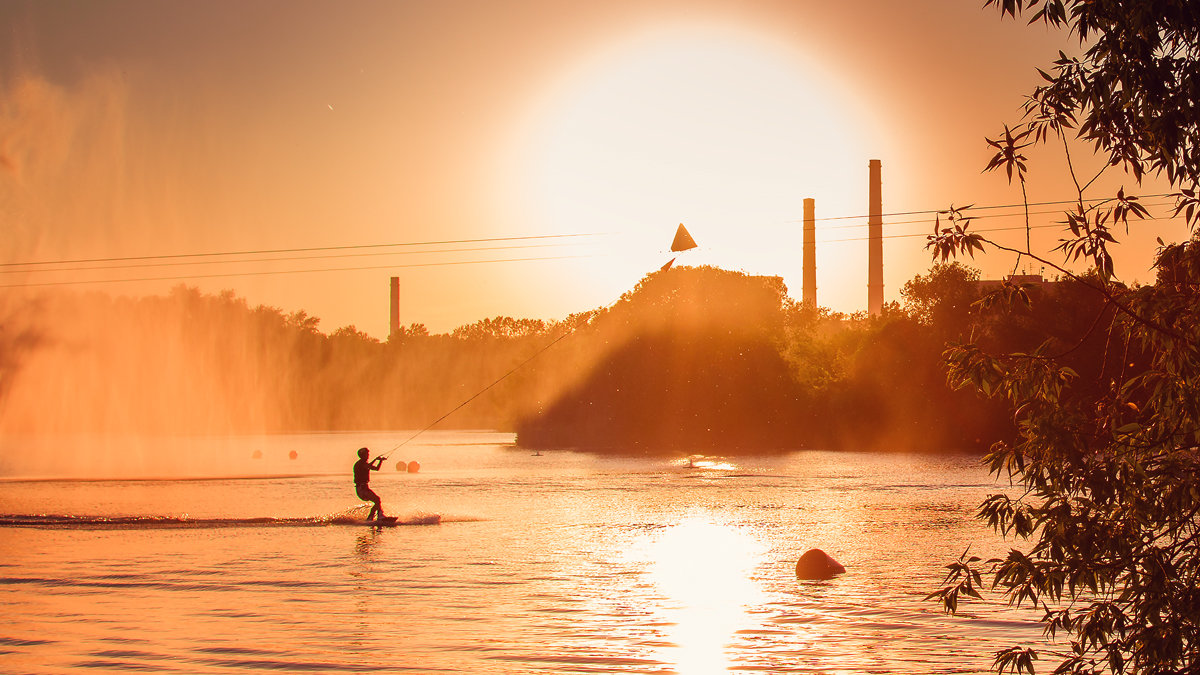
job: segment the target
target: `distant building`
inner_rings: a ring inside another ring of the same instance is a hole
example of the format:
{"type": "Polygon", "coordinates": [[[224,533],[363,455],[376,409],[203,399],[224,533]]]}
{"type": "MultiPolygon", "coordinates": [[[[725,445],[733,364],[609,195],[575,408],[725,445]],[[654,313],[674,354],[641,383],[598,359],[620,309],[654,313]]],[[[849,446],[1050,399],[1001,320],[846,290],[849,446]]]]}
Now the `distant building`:
{"type": "Polygon", "coordinates": [[[389,339],[395,339],[398,335],[400,326],[399,321],[399,277],[394,276],[390,278],[390,288],[389,286],[390,298],[389,329],[389,339]]]}
{"type": "Polygon", "coordinates": [[[881,160],[873,159],[869,161],[868,247],[868,314],[873,317],[880,316],[884,306],[882,217],[881,160]]]}
{"type": "Polygon", "coordinates": [[[802,301],[804,306],[814,309],[817,305],[816,263],[815,258],[815,200],[811,198],[804,198],[803,203],[803,254],[802,301]]]}
{"type": "Polygon", "coordinates": [[[1048,284],[1053,284],[1058,282],[1045,279],[1041,274],[1027,274],[1016,274],[1008,275],[1001,280],[980,280],[976,282],[976,287],[980,294],[984,294],[994,291],[999,290],[1006,281],[1017,286],[1029,286],[1041,288],[1048,284]]]}

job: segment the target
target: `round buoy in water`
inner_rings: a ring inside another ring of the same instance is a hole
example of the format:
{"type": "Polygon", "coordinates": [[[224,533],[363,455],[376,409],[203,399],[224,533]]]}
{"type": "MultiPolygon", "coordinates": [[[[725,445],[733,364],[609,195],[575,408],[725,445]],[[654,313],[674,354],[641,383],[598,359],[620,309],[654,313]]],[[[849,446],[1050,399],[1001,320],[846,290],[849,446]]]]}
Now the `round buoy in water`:
{"type": "Polygon", "coordinates": [[[396,464],[396,470],[402,472],[407,470],[407,463],[402,460],[396,464]]]}
{"type": "Polygon", "coordinates": [[[263,455],[261,450],[255,450],[252,454],[252,459],[261,459],[263,455]]]}
{"type": "Polygon", "coordinates": [[[294,450],[291,450],[288,455],[289,459],[294,460],[298,458],[298,452],[294,450]]]}
{"type": "Polygon", "coordinates": [[[419,472],[420,468],[420,463],[414,460],[407,463],[407,473],[415,473],[419,472]]]}
{"type": "Polygon", "coordinates": [[[796,566],[796,576],[801,579],[829,579],[838,574],[846,572],[845,567],[839,563],[821,549],[814,548],[807,551],[799,559],[796,566]]]}

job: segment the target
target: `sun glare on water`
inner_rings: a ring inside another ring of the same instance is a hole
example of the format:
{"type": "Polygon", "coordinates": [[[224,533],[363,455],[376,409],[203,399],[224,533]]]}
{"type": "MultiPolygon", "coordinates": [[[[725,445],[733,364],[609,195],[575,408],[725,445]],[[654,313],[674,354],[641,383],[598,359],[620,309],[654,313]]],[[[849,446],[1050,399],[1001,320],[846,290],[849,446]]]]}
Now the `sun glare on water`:
{"type": "Polygon", "coordinates": [[[673,664],[679,673],[725,673],[730,665],[726,651],[736,631],[746,626],[748,609],[763,602],[764,592],[753,580],[752,574],[766,552],[764,545],[738,528],[701,518],[691,518],[651,535],[630,553],[645,566],[657,592],[663,598],[658,609],[663,621],[666,644],[657,655],[662,661],[673,664]]]}
{"type": "MultiPolygon", "coordinates": [[[[676,224],[684,222],[702,248],[679,258],[679,264],[711,264],[752,273],[789,276],[799,292],[802,203],[807,196],[818,200],[818,214],[839,215],[864,211],[866,166],[874,143],[863,105],[833,75],[794,47],[726,27],[692,26],[651,31],[614,45],[573,68],[543,96],[521,137],[512,188],[529,220],[548,232],[616,232],[601,256],[581,262],[576,278],[621,289],[663,263],[676,224]]],[[[845,248],[832,247],[821,260],[832,269],[845,248]]]]}

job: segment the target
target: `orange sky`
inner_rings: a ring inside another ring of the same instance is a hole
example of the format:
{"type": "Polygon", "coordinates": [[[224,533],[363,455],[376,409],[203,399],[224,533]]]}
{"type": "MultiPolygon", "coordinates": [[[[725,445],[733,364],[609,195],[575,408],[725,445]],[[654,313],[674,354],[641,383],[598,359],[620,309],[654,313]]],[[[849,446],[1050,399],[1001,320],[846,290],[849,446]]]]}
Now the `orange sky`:
{"type": "MultiPolygon", "coordinates": [[[[1067,38],[999,18],[976,0],[817,2],[742,0],[352,2],[276,0],[217,3],[149,1],[9,2],[0,5],[0,207],[6,228],[0,262],[52,261],[246,251],[319,250],[251,255],[236,265],[223,256],[74,264],[108,269],[51,273],[7,266],[0,284],[167,277],[173,280],[72,286],[124,294],[162,293],[183,278],[207,292],[230,288],[250,302],[316,314],[326,332],[349,323],[379,338],[387,333],[388,276],[402,278],[401,320],[441,331],[491,315],[553,318],[607,304],[671,257],[666,251],[677,224],[685,222],[702,248],[678,260],[783,276],[795,298],[800,296],[802,199],[816,198],[818,218],[855,217],[818,222],[818,301],[841,312],[865,309],[867,161],[882,159],[884,213],[923,211],[953,204],[1019,204],[1021,192],[998,175],[979,174],[989,155],[982,139],[1016,117],[1022,97],[1067,38]],[[569,234],[589,236],[394,248],[375,245],[569,234]],[[480,260],[541,259],[477,264],[480,260]]],[[[897,301],[902,283],[929,267],[923,239],[927,215],[885,218],[885,296],[897,301]]],[[[1157,221],[1139,227],[1120,248],[1119,274],[1145,282],[1154,236],[1178,240],[1186,230],[1178,223],[1157,221]]],[[[1032,163],[1029,197],[1033,203],[1072,198],[1062,156],[1050,153],[1032,163]]],[[[975,262],[990,277],[1010,270],[1013,259],[995,256],[975,262]]],[[[1033,247],[1047,253],[1059,237],[1053,229],[1038,229],[1033,247]]],[[[1022,221],[1012,217],[980,221],[980,227],[1015,227],[1022,221]]],[[[1023,230],[994,233],[1014,246],[1024,242],[1023,230]]]]}

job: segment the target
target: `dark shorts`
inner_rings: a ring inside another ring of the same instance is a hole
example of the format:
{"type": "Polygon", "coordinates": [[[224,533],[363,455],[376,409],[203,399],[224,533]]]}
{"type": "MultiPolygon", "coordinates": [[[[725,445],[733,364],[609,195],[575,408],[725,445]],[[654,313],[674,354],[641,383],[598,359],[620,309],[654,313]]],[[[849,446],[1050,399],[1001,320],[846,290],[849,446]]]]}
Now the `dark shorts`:
{"type": "Polygon", "coordinates": [[[356,495],[362,500],[372,502],[377,502],[381,501],[378,495],[367,486],[363,485],[356,485],[356,495]]]}

